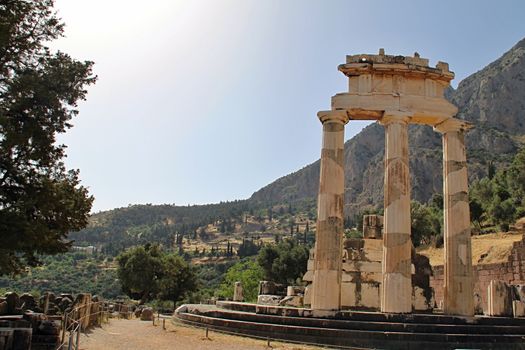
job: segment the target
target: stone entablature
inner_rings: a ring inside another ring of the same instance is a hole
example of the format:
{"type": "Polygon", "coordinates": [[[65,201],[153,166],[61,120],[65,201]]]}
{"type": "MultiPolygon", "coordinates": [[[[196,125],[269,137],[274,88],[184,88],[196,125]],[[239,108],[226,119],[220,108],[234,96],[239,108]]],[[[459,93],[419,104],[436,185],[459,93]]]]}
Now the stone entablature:
{"type": "Polygon", "coordinates": [[[428,59],[421,58],[416,53],[414,57],[385,55],[383,51],[378,55],[370,55],[366,54],[347,56],[347,63],[339,66],[339,70],[349,78],[349,92],[339,93],[332,97],[332,110],[346,110],[350,119],[363,120],[381,120],[385,111],[402,111],[409,112],[410,123],[424,124],[434,126],[457,114],[458,108],[444,98],[444,92],[454,77],[454,73],[449,71],[447,63],[439,62],[435,68],[428,66],[428,59]]]}

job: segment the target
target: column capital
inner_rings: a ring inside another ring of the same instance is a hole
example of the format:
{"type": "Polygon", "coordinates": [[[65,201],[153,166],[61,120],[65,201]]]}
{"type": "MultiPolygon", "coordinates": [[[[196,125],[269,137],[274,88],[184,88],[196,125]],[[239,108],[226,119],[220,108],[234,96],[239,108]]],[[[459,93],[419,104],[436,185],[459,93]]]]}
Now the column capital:
{"type": "Polygon", "coordinates": [[[385,110],[380,120],[379,118],[379,123],[384,126],[394,123],[408,124],[410,120],[413,115],[413,113],[404,111],[394,110],[385,110]]]}
{"type": "Polygon", "coordinates": [[[340,123],[344,125],[349,122],[349,117],[346,111],[344,110],[331,110],[329,111],[318,111],[317,115],[322,124],[329,121],[332,122],[336,122],[340,123]]]}
{"type": "Polygon", "coordinates": [[[436,125],[434,125],[434,130],[443,134],[449,132],[462,131],[466,131],[472,128],[473,128],[473,124],[470,123],[463,120],[458,119],[454,118],[449,118],[444,121],[436,125]]]}

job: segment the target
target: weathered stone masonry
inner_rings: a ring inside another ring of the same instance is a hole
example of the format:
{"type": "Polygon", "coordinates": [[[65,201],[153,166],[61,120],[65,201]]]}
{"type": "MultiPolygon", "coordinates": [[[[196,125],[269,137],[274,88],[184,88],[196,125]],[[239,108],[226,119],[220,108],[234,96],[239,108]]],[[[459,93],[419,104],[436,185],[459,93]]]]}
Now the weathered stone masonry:
{"type": "Polygon", "coordinates": [[[321,166],[318,204],[317,233],[316,238],[314,268],[314,283],[312,293],[312,308],[319,310],[339,310],[341,306],[341,284],[343,224],[344,194],[344,126],[348,121],[348,117],[345,112],[333,112],[319,113],[319,118],[323,125],[323,143],[321,155],[321,166]]]}
{"type": "MultiPolygon", "coordinates": [[[[520,241],[514,242],[513,247],[507,261],[502,263],[485,264],[481,264],[473,267],[473,279],[475,282],[473,285],[473,293],[478,294],[481,298],[483,310],[487,310],[487,290],[491,280],[498,280],[503,281],[509,284],[525,284],[525,237],[520,241]]],[[[433,274],[430,280],[430,285],[434,290],[436,301],[438,305],[444,301],[444,265],[433,267],[433,274]]]]}
{"type": "Polygon", "coordinates": [[[411,253],[412,246],[410,236],[411,223],[410,218],[410,185],[408,151],[408,115],[401,113],[386,113],[380,123],[385,126],[385,176],[384,181],[385,185],[384,208],[385,213],[384,220],[382,269],[383,273],[382,280],[381,312],[397,312],[408,313],[412,311],[411,253]]]}

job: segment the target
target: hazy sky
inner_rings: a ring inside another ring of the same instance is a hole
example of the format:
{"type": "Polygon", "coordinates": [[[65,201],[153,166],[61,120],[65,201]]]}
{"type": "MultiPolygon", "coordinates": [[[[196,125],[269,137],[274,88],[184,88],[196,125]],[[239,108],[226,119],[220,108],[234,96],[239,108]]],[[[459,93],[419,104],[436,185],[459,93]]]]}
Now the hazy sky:
{"type": "MultiPolygon", "coordinates": [[[[439,60],[448,62],[457,75],[453,85],[497,58],[525,36],[525,1],[351,1],[231,0],[185,1],[163,0],[136,1],[126,0],[56,0],[56,9],[66,24],[66,38],[53,43],[52,47],[66,52],[78,59],[94,61],[98,82],[90,88],[87,101],[80,105],[80,114],[74,121],[74,127],[58,140],[68,145],[67,166],[80,169],[82,181],[95,197],[94,211],[142,203],[199,204],[246,198],[259,188],[316,160],[320,156],[321,125],[316,116],[317,111],[329,109],[331,96],[346,89],[346,78],[336,70],[347,54],[376,53],[382,46],[388,54],[412,55],[416,50],[434,65],[439,60]]],[[[352,138],[366,123],[351,121],[346,128],[346,139],[352,138]]]]}

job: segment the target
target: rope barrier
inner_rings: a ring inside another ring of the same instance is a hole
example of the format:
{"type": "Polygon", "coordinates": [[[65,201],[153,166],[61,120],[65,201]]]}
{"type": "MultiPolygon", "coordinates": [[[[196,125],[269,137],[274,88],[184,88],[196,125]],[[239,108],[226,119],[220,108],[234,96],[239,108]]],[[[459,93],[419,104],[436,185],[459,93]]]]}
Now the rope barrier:
{"type": "MultiPolygon", "coordinates": [[[[88,302],[90,303],[75,307],[68,312],[64,314],[62,321],[63,326],[62,331],[61,341],[56,350],[60,350],[65,349],[66,345],[68,350],[79,350],[80,337],[80,333],[83,329],[82,326],[86,319],[90,320],[94,314],[97,318],[95,324],[101,325],[104,321],[104,315],[108,320],[109,307],[103,302],[88,302]],[[97,306],[97,311],[92,312],[93,306],[97,306]],[[66,340],[66,333],[68,333],[68,336],[66,340]],[[82,313],[86,313],[84,315],[80,316],[82,313]]],[[[84,330],[91,325],[88,323],[84,329],[84,330]]]]}

